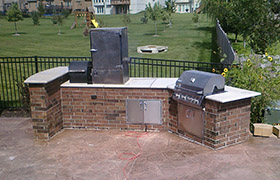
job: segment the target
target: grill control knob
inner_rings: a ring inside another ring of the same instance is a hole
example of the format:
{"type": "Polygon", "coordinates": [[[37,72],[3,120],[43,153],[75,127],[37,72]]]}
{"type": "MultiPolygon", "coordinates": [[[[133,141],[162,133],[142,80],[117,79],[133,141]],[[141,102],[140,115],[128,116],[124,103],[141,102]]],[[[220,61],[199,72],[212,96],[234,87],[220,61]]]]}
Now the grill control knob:
{"type": "Polygon", "coordinates": [[[181,95],[181,99],[186,100],[187,98],[187,96],[181,95]]]}

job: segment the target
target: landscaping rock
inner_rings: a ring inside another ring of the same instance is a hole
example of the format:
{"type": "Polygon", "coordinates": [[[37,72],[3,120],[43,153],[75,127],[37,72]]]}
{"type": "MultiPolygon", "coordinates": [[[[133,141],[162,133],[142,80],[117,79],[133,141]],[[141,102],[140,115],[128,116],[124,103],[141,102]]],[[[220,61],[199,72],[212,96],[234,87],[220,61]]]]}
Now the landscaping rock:
{"type": "Polygon", "coordinates": [[[255,123],[254,125],[253,123],[254,130],[253,128],[254,132],[254,136],[261,136],[268,137],[272,135],[272,132],[273,126],[268,124],[255,123]]]}

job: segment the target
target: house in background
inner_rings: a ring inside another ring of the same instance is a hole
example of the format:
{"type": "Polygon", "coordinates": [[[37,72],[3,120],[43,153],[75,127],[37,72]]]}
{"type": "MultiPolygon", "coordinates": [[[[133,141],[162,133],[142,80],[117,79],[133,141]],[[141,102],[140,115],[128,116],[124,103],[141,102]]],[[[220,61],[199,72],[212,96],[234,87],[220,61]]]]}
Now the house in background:
{"type": "Polygon", "coordinates": [[[87,11],[88,6],[89,7],[92,7],[92,0],[72,0],[72,12],[77,11],[87,11]]]}
{"type": "Polygon", "coordinates": [[[159,2],[159,3],[161,6],[165,6],[165,0],[131,0],[130,11],[131,14],[135,14],[145,10],[147,4],[148,5],[150,2],[152,6],[156,3],[159,2]]]}
{"type": "MultiPolygon", "coordinates": [[[[121,14],[128,13],[135,14],[145,10],[146,6],[150,2],[152,6],[156,3],[159,2],[160,5],[165,6],[165,0],[43,0],[47,13],[52,13],[53,9],[59,12],[63,9],[72,9],[73,12],[78,11],[86,11],[89,7],[93,7],[95,14],[99,15],[106,14],[121,14]]],[[[0,0],[0,11],[5,12],[9,6],[12,2],[18,3],[20,9],[24,10],[28,12],[37,11],[38,3],[39,5],[39,0],[0,0]]],[[[202,0],[175,0],[176,9],[176,13],[191,13],[196,11],[200,6],[202,0]]]]}
{"type": "Polygon", "coordinates": [[[19,8],[20,6],[19,0],[0,0],[0,12],[5,13],[11,5],[13,3],[18,3],[19,8]]]}
{"type": "Polygon", "coordinates": [[[4,0],[0,0],[0,12],[4,12],[4,0]]]}
{"type": "Polygon", "coordinates": [[[201,2],[201,0],[177,0],[175,1],[176,7],[176,13],[192,13],[196,11],[200,6],[201,2]]]}
{"type": "Polygon", "coordinates": [[[151,2],[152,6],[157,2],[159,2],[163,7],[165,3],[165,0],[92,0],[92,4],[94,8],[96,14],[122,14],[126,13],[135,14],[145,10],[147,4],[151,2]]]}
{"type": "Polygon", "coordinates": [[[104,14],[113,14],[112,12],[112,8],[113,6],[111,4],[111,0],[92,0],[92,5],[94,9],[95,14],[99,15],[104,14]]]}
{"type": "Polygon", "coordinates": [[[34,11],[37,11],[37,6],[38,8],[39,0],[37,3],[37,0],[27,0],[27,4],[26,2],[25,7],[28,11],[30,13],[34,11]]]}
{"type": "Polygon", "coordinates": [[[130,12],[129,10],[130,10],[131,1],[134,1],[132,0],[111,0],[111,3],[113,7],[112,8],[112,14],[126,14],[130,12]]]}

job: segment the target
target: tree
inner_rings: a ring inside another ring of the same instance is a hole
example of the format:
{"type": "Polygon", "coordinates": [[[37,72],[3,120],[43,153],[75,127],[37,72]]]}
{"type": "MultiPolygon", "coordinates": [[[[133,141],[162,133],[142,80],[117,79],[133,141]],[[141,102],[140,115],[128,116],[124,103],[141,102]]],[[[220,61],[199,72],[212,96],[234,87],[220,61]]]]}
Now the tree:
{"type": "Polygon", "coordinates": [[[62,14],[64,18],[69,18],[67,17],[71,14],[71,10],[65,9],[63,9],[61,13],[62,14]]]}
{"type": "Polygon", "coordinates": [[[148,19],[146,11],[145,10],[143,17],[140,18],[142,19],[140,19],[143,24],[147,24],[148,23],[148,19]]]}
{"type": "Polygon", "coordinates": [[[37,7],[39,17],[42,17],[45,12],[45,10],[44,6],[42,2],[42,0],[39,1],[38,9],[37,7]]]}
{"type": "Polygon", "coordinates": [[[129,26],[127,25],[131,23],[131,21],[130,14],[128,13],[129,14],[124,13],[121,19],[122,19],[123,22],[125,26],[129,26]]]}
{"type": "Polygon", "coordinates": [[[165,7],[166,5],[165,9],[168,14],[169,27],[173,26],[172,25],[172,21],[171,23],[172,16],[171,18],[173,12],[174,14],[176,10],[175,1],[176,0],[168,0],[166,1],[165,2],[165,7]]]}
{"type": "Polygon", "coordinates": [[[53,25],[56,25],[54,26],[58,25],[59,27],[58,35],[62,35],[61,32],[61,28],[63,24],[63,17],[60,15],[53,15],[52,19],[51,19],[53,23],[53,25]]]}
{"type": "Polygon", "coordinates": [[[19,35],[18,32],[16,22],[20,20],[23,20],[23,17],[21,11],[19,9],[17,4],[15,3],[13,3],[11,7],[8,9],[7,16],[7,20],[10,22],[14,22],[15,30],[17,32],[14,34],[18,36],[19,35]]]}
{"type": "Polygon", "coordinates": [[[228,33],[234,33],[236,36],[235,41],[238,35],[242,35],[245,48],[246,44],[246,40],[249,39],[249,44],[252,50],[256,53],[265,53],[266,49],[276,43],[279,38],[279,30],[280,22],[277,14],[279,6],[279,0],[253,0],[237,0],[233,1],[225,0],[203,0],[204,9],[211,17],[219,19],[220,23],[224,30],[228,33]]]}
{"type": "Polygon", "coordinates": [[[61,28],[63,24],[63,17],[61,15],[57,15],[57,22],[59,26],[59,30],[58,35],[62,35],[61,32],[61,28]]]}
{"type": "Polygon", "coordinates": [[[192,19],[194,23],[198,23],[199,19],[199,16],[195,13],[194,12],[192,19]]]}
{"type": "Polygon", "coordinates": [[[243,62],[237,67],[233,68],[226,73],[227,84],[230,84],[232,86],[250,90],[254,91],[261,92],[261,96],[252,99],[251,108],[251,123],[262,123],[264,119],[264,113],[266,108],[273,105],[276,101],[280,100],[280,87],[279,89],[280,79],[279,77],[280,73],[280,66],[276,59],[268,55],[267,56],[252,55],[243,58],[248,60],[243,62]]]}
{"type": "Polygon", "coordinates": [[[40,25],[39,18],[39,13],[35,11],[34,10],[31,14],[31,15],[33,22],[34,25],[40,25]]]}
{"type": "Polygon", "coordinates": [[[157,21],[161,18],[162,8],[160,4],[159,3],[160,2],[155,3],[153,7],[152,7],[150,2],[147,6],[146,4],[146,11],[147,15],[149,18],[150,19],[154,21],[155,29],[155,36],[157,36],[157,21]]]}

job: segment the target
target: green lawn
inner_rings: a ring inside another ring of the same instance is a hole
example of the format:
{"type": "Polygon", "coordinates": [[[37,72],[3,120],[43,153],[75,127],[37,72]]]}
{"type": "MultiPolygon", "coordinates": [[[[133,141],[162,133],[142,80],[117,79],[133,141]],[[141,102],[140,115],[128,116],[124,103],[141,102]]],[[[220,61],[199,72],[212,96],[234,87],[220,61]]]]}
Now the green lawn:
{"type": "MultiPolygon", "coordinates": [[[[140,22],[141,14],[136,15],[131,15],[132,23],[128,25],[129,47],[129,56],[170,59],[177,59],[194,61],[213,62],[218,62],[219,60],[217,56],[212,51],[216,51],[215,34],[215,30],[214,23],[204,15],[199,15],[201,21],[197,24],[193,23],[192,18],[192,14],[173,14],[173,25],[171,29],[164,24],[158,22],[158,37],[154,37],[154,24],[150,19],[147,25],[140,22]],[[168,52],[154,55],[146,55],[138,54],[136,51],[137,46],[142,46],[144,45],[161,45],[169,47],[168,52]]],[[[89,51],[90,47],[89,37],[84,37],[83,35],[84,25],[72,30],[69,29],[74,21],[74,16],[69,16],[64,22],[62,29],[62,36],[57,35],[59,27],[53,26],[50,18],[40,19],[40,26],[33,26],[31,18],[25,18],[24,20],[17,23],[21,36],[18,37],[12,36],[14,32],[14,24],[4,19],[0,19],[0,56],[86,56],[90,56],[89,51]]],[[[106,15],[96,17],[103,21],[105,27],[119,27],[124,25],[121,19],[122,15],[106,15]]],[[[84,18],[80,18],[79,26],[82,22],[84,18]]]]}

